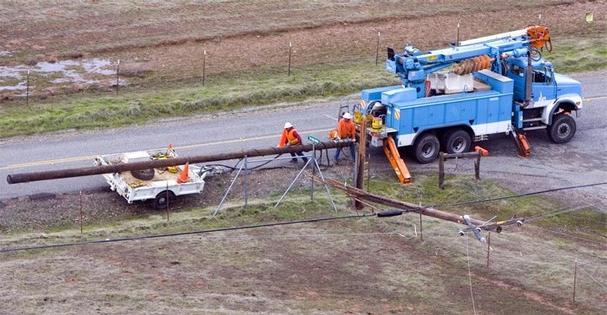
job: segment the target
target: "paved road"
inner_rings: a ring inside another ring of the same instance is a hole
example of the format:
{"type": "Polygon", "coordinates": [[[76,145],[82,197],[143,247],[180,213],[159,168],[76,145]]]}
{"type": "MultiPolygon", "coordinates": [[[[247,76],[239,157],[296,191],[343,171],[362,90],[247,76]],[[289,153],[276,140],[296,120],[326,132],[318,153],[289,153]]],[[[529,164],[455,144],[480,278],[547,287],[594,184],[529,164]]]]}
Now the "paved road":
{"type": "MultiPolygon", "coordinates": [[[[101,177],[97,176],[11,185],[5,182],[6,175],[13,173],[91,165],[94,155],[165,147],[169,143],[174,144],[181,155],[214,153],[275,145],[284,122],[289,120],[306,136],[311,134],[325,138],[327,130],[334,126],[340,101],[282,107],[265,107],[218,115],[176,119],[139,126],[96,131],[70,132],[28,137],[19,137],[0,140],[0,151],[2,155],[0,162],[0,199],[16,197],[42,192],[52,192],[56,193],[98,189],[106,187],[101,177]]],[[[517,176],[521,174],[532,174],[533,178],[544,178],[538,186],[544,186],[583,183],[607,179],[607,106],[607,71],[572,75],[584,84],[585,109],[578,121],[578,132],[573,141],[565,145],[552,145],[541,132],[531,136],[534,156],[525,160],[515,157],[514,147],[507,138],[502,137],[486,144],[494,157],[483,160],[483,169],[498,177],[517,176]]],[[[435,167],[412,164],[412,171],[435,167]]],[[[528,183],[521,187],[531,188],[528,183]]]]}

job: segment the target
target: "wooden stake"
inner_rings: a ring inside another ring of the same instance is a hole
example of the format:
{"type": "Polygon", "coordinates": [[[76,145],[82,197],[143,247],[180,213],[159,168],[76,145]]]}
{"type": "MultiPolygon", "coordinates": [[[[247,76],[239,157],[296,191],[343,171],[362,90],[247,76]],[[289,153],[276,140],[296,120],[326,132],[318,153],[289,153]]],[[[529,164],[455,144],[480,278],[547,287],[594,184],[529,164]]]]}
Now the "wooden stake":
{"type": "Polygon", "coordinates": [[[490,240],[491,232],[488,232],[487,239],[487,253],[486,264],[488,269],[490,265],[490,251],[491,249],[490,244],[490,240]]]}
{"type": "Polygon", "coordinates": [[[476,180],[480,180],[480,165],[481,155],[480,153],[477,157],[477,158],[474,163],[475,171],[475,178],[476,180]]]}
{"type": "Polygon", "coordinates": [[[423,241],[423,235],[422,218],[422,214],[420,211],[419,215],[419,219],[420,231],[420,240],[423,241]]]}
{"type": "Polygon", "coordinates": [[[438,176],[439,186],[440,189],[444,189],[444,165],[445,161],[444,154],[445,153],[441,152],[439,154],[439,172],[438,176]]]}
{"type": "Polygon", "coordinates": [[[169,208],[170,198],[168,186],[168,180],[166,183],[166,216],[168,222],[169,220],[169,208]]]}
{"type": "Polygon", "coordinates": [[[83,203],[82,196],[82,192],[81,190],[79,195],[80,213],[80,231],[82,235],[83,233],[83,203]]]}
{"type": "Polygon", "coordinates": [[[576,291],[577,273],[577,256],[574,261],[574,268],[573,285],[573,296],[572,298],[574,304],[576,301],[575,299],[576,295],[576,291]]]}

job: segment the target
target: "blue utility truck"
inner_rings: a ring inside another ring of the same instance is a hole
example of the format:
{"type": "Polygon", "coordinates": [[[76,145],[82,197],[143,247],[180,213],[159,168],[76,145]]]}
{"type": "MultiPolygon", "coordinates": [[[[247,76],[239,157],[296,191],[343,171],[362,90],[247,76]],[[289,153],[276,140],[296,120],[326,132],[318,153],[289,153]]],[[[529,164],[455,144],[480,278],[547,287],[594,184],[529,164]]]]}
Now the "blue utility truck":
{"type": "Polygon", "coordinates": [[[449,153],[462,153],[470,150],[474,141],[486,140],[490,134],[511,134],[520,149],[528,146],[523,133],[528,130],[546,129],[549,137],[554,143],[565,143],[571,140],[577,130],[573,114],[577,115],[582,108],[581,83],[564,75],[555,73],[551,63],[543,59],[541,52],[552,47],[548,28],[543,26],[533,26],[520,30],[464,41],[445,49],[422,51],[412,46],[406,46],[400,54],[389,48],[385,68],[400,78],[402,85],[362,90],[360,112],[375,120],[371,129],[371,146],[381,146],[389,136],[399,148],[411,147],[413,155],[421,163],[433,162],[441,151],[449,153]]]}

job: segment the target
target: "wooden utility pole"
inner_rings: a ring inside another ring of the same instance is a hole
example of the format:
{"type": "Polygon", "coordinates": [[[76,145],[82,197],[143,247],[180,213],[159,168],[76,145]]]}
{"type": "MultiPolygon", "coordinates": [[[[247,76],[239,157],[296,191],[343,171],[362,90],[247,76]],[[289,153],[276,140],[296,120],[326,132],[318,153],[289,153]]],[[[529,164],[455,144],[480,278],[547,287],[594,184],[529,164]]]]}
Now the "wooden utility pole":
{"type": "Polygon", "coordinates": [[[7,183],[12,184],[35,181],[103,174],[108,174],[127,171],[148,169],[153,168],[161,168],[171,166],[183,165],[189,162],[191,164],[225,160],[242,159],[245,155],[249,158],[261,156],[283,154],[287,153],[308,152],[314,149],[327,149],[347,147],[353,144],[349,141],[345,141],[335,142],[329,141],[316,144],[297,145],[280,148],[273,147],[267,148],[252,149],[244,151],[228,152],[215,154],[173,158],[169,159],[145,161],[117,164],[47,171],[26,173],[10,174],[7,177],[7,183]]]}
{"type": "MultiPolygon", "coordinates": [[[[362,190],[364,187],[364,174],[366,155],[366,120],[364,117],[360,124],[359,133],[359,139],[357,156],[356,163],[356,170],[355,187],[362,190]]],[[[355,209],[362,209],[364,206],[360,201],[355,199],[355,209]]]]}

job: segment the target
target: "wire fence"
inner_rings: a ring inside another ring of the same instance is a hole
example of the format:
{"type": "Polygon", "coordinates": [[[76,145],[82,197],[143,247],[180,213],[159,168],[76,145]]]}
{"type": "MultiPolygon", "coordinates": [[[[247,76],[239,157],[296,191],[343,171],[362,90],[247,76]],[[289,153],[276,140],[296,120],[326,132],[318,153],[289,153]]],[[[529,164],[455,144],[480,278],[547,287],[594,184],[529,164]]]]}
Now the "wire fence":
{"type": "MultiPolygon", "coordinates": [[[[151,87],[178,88],[186,84],[191,86],[208,87],[213,85],[216,79],[229,78],[238,78],[254,80],[259,77],[259,73],[270,73],[275,76],[282,74],[287,78],[301,75],[298,69],[312,65],[324,65],[332,63],[367,63],[371,66],[380,64],[382,47],[388,44],[387,33],[376,30],[367,34],[358,34],[356,40],[346,44],[321,46],[310,37],[290,38],[285,36],[259,44],[260,47],[251,47],[247,50],[234,54],[232,39],[216,42],[211,41],[188,47],[189,51],[184,53],[177,49],[172,53],[169,48],[160,48],[159,56],[154,55],[149,58],[138,56],[128,56],[103,58],[93,55],[83,58],[80,54],[77,59],[49,60],[41,60],[31,65],[0,66],[0,76],[15,81],[15,85],[0,86],[0,101],[21,101],[28,105],[64,94],[93,95],[108,95],[144,90],[151,87]],[[337,56],[348,56],[345,59],[337,56]]],[[[390,36],[390,40],[396,42],[398,36],[390,36]]],[[[321,66],[315,70],[320,72],[327,67],[321,66]]]]}

